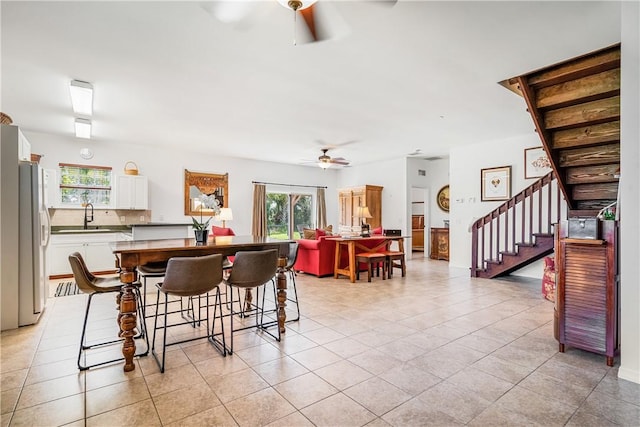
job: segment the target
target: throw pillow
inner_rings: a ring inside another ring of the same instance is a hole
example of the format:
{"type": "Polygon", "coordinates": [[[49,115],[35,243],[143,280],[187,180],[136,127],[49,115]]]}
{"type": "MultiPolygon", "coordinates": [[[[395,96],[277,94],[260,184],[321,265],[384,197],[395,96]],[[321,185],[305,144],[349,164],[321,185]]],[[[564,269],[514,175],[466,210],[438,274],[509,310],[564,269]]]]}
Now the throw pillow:
{"type": "Polygon", "coordinates": [[[320,237],[324,236],[328,235],[327,234],[324,230],[318,229],[315,230],[316,239],[317,241],[320,237]]]}
{"type": "Polygon", "coordinates": [[[235,236],[235,234],[231,228],[227,228],[219,227],[214,225],[213,227],[212,225],[212,231],[213,235],[218,236],[235,236]]]}
{"type": "Polygon", "coordinates": [[[325,227],[324,230],[326,234],[326,235],[330,236],[333,235],[332,226],[333,225],[329,225],[325,227]]]}
{"type": "Polygon", "coordinates": [[[315,240],[316,238],[316,230],[314,229],[303,228],[303,237],[304,239],[308,239],[315,240]]]}
{"type": "Polygon", "coordinates": [[[380,227],[377,227],[371,230],[371,234],[376,234],[380,235],[383,234],[383,229],[380,225],[380,227]]]}

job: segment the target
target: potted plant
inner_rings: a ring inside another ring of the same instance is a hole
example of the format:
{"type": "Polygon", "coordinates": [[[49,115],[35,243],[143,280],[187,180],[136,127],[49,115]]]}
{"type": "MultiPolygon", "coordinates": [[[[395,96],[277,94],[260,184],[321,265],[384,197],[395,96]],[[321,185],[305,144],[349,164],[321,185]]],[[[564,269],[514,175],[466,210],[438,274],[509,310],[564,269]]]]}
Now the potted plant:
{"type": "Polygon", "coordinates": [[[200,215],[200,221],[192,216],[192,226],[194,230],[196,242],[202,244],[206,242],[208,238],[208,227],[212,217],[220,212],[220,204],[214,194],[209,195],[203,194],[198,197],[200,203],[199,207],[200,215]],[[203,219],[203,210],[205,210],[212,215],[205,221],[203,219]]]}

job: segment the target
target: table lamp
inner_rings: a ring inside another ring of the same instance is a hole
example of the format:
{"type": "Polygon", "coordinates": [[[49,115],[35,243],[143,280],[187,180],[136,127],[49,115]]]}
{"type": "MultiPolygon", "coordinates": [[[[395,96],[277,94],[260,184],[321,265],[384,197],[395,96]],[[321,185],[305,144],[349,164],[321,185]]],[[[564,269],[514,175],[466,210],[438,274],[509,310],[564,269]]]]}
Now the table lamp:
{"type": "Polygon", "coordinates": [[[366,219],[373,218],[367,206],[362,206],[357,208],[356,212],[358,212],[356,216],[362,219],[361,226],[361,237],[370,237],[370,226],[366,223],[366,219]]]}
{"type": "Polygon", "coordinates": [[[226,221],[229,220],[233,220],[232,209],[230,208],[221,208],[219,214],[217,215],[217,219],[221,221],[222,221],[222,227],[226,229],[226,221]]]}

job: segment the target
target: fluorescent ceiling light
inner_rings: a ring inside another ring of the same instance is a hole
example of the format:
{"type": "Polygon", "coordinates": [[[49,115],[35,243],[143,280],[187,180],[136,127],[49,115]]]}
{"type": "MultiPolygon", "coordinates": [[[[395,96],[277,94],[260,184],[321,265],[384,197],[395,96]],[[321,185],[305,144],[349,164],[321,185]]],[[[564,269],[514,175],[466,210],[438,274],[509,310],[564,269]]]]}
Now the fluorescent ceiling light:
{"type": "Polygon", "coordinates": [[[90,83],[77,80],[72,80],[70,83],[70,91],[73,110],[76,114],[80,114],[90,116],[92,115],[92,108],[93,88],[90,83]]]}
{"type": "Polygon", "coordinates": [[[91,121],[86,119],[76,118],[75,121],[75,134],[77,138],[81,138],[90,139],[91,137],[91,121]]]}

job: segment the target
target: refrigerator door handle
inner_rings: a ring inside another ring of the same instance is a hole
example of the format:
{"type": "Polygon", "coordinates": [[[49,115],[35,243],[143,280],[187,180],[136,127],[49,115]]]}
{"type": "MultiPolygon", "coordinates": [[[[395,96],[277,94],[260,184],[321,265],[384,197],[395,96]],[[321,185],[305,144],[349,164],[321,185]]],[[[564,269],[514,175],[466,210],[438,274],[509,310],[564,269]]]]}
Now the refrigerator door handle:
{"type": "Polygon", "coordinates": [[[51,232],[50,217],[49,213],[46,207],[41,212],[41,246],[46,247],[48,246],[50,239],[51,232]]]}

